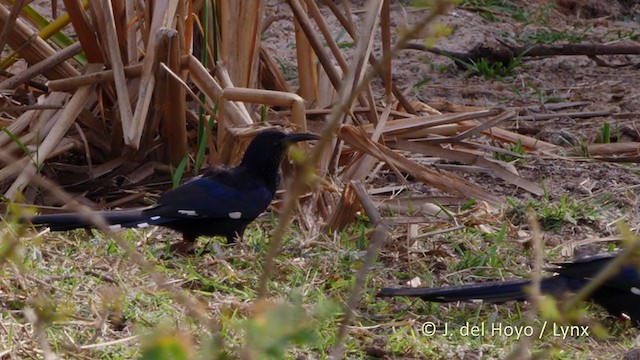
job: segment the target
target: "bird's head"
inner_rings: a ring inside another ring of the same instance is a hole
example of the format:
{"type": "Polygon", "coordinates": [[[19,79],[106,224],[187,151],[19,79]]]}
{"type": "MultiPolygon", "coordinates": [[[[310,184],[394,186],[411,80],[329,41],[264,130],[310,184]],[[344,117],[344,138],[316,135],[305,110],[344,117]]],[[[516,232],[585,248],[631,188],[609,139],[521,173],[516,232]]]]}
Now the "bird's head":
{"type": "Polygon", "coordinates": [[[259,133],[250,143],[242,159],[241,165],[257,170],[269,176],[275,175],[289,145],[302,141],[315,140],[319,139],[318,135],[307,133],[286,133],[276,130],[266,130],[259,133]]]}

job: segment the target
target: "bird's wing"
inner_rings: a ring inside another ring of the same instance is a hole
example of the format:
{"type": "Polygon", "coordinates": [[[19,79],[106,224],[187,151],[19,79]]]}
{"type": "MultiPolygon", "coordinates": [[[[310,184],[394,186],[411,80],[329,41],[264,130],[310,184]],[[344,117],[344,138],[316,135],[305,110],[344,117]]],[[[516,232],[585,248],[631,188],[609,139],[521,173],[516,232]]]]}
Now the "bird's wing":
{"type": "Polygon", "coordinates": [[[193,179],[162,196],[154,207],[145,211],[150,216],[159,216],[175,218],[189,218],[194,219],[203,218],[254,219],[267,208],[272,199],[273,195],[266,186],[260,185],[238,187],[224,179],[213,179],[205,176],[193,179]]]}

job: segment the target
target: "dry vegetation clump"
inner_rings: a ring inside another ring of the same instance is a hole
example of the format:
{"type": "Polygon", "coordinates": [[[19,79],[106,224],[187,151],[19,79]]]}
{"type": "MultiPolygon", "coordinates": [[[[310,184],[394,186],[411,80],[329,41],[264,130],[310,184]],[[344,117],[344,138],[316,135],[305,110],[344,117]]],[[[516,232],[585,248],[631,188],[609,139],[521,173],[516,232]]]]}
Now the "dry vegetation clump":
{"type": "MultiPolygon", "coordinates": [[[[584,307],[557,315],[565,300],[523,305],[438,305],[403,299],[377,300],[374,291],[382,285],[444,285],[539,274],[542,259],[557,260],[577,253],[611,250],[621,243],[638,241],[638,128],[627,98],[617,90],[610,98],[618,108],[598,108],[601,103],[572,96],[533,87],[556,80],[558,68],[548,72],[553,80],[535,80],[520,53],[505,59],[467,58],[450,61],[438,47],[464,32],[465,24],[482,26],[483,35],[502,25],[516,35],[524,26],[535,44],[549,45],[540,39],[575,40],[537,29],[551,26],[535,19],[573,19],[572,4],[525,4],[500,1],[430,1],[426,8],[388,0],[354,1],[273,0],[37,1],[31,4],[21,0],[0,2],[0,45],[3,49],[0,107],[0,185],[6,209],[0,249],[0,358],[255,358],[438,358],[501,357],[530,352],[555,359],[619,354],[634,347],[635,329],[584,307]],[[148,205],[163,192],[210,166],[235,164],[254,134],[271,126],[323,135],[316,145],[293,150],[283,169],[286,179],[271,210],[248,229],[243,243],[224,247],[214,239],[200,239],[199,254],[183,258],[168,251],[174,234],[155,229],[112,233],[98,216],[91,217],[99,231],[37,232],[18,223],[25,212],[83,211],[148,205]],[[420,325],[430,322],[454,326],[494,323],[538,327],[549,321],[590,325],[591,336],[560,340],[549,333],[539,339],[504,336],[425,336],[420,325]],[[592,121],[589,135],[575,129],[586,119],[592,121]],[[426,66],[432,79],[418,79],[426,66]],[[561,129],[558,118],[576,126],[561,129]]],[[[615,67],[590,53],[597,70],[615,67]]],[[[505,41],[474,44],[482,48],[505,41]]]]}

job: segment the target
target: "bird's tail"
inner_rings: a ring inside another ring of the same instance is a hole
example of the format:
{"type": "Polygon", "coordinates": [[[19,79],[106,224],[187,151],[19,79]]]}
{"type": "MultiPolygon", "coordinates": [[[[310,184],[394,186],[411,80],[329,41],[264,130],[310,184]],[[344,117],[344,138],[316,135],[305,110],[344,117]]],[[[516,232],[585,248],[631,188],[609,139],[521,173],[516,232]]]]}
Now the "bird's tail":
{"type": "MultiPolygon", "coordinates": [[[[391,297],[398,296],[419,297],[426,301],[437,302],[449,302],[479,300],[496,303],[516,300],[519,301],[528,299],[528,293],[527,289],[531,284],[530,280],[524,279],[517,280],[512,280],[491,282],[438,288],[383,288],[378,292],[377,296],[382,297],[391,297]]],[[[557,286],[556,282],[556,278],[547,278],[542,281],[541,286],[541,292],[546,293],[553,292],[557,286]]]]}
{"type": "MultiPolygon", "coordinates": [[[[79,228],[89,228],[94,226],[89,217],[90,216],[79,213],[64,213],[60,214],[51,214],[37,215],[32,217],[20,219],[24,222],[29,222],[34,225],[40,227],[48,227],[55,231],[69,230],[79,228]]],[[[102,217],[109,225],[120,227],[144,227],[140,224],[148,225],[152,223],[147,215],[140,209],[132,210],[110,211],[104,211],[91,213],[102,217]]]]}

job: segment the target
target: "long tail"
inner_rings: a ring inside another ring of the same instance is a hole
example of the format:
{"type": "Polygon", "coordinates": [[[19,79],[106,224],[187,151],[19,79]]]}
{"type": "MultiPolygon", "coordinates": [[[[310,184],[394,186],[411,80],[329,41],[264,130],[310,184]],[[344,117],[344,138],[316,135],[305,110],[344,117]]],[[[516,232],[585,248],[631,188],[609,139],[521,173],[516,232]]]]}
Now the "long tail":
{"type": "MultiPolygon", "coordinates": [[[[89,228],[94,227],[92,223],[87,216],[79,213],[65,213],[61,214],[53,214],[37,215],[30,218],[25,218],[21,220],[37,226],[48,227],[53,231],[59,231],[70,230],[78,228],[89,228]]],[[[111,211],[104,211],[93,213],[102,217],[107,223],[113,227],[145,227],[149,225],[162,223],[164,219],[157,217],[150,217],[141,209],[135,209],[131,210],[111,211]]]]}
{"type": "MultiPolygon", "coordinates": [[[[491,282],[438,288],[383,288],[378,292],[377,296],[381,297],[390,296],[400,296],[419,297],[426,301],[437,302],[449,302],[479,300],[496,303],[510,301],[520,301],[528,299],[528,293],[527,289],[531,284],[530,280],[524,279],[512,280],[491,282]]],[[[557,277],[551,277],[541,281],[541,291],[544,293],[556,293],[566,288],[565,278],[557,277]]]]}

